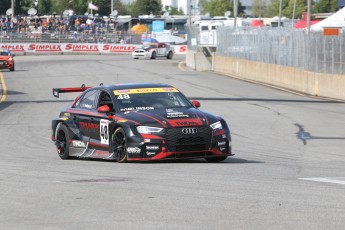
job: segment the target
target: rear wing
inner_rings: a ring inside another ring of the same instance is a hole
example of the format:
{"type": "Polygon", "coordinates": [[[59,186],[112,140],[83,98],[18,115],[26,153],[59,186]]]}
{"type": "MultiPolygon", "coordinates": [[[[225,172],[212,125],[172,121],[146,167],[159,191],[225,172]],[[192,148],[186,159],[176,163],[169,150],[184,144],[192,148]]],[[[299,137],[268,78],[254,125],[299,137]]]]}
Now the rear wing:
{"type": "Polygon", "coordinates": [[[62,93],[67,93],[78,92],[82,92],[92,87],[88,87],[83,84],[81,87],[65,88],[53,88],[53,96],[59,98],[59,94],[62,93]]]}

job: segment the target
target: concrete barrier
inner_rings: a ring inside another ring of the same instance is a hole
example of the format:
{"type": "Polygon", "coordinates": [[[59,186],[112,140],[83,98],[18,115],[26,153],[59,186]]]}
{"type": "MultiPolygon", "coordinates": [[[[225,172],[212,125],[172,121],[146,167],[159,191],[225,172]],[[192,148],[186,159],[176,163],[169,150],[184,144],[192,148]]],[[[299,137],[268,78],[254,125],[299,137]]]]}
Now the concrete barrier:
{"type": "Polygon", "coordinates": [[[330,98],[345,100],[345,76],[343,75],[317,73],[311,72],[296,68],[272,64],[269,64],[241,59],[228,57],[214,56],[213,61],[213,71],[215,72],[240,78],[259,82],[311,95],[330,98]]]}

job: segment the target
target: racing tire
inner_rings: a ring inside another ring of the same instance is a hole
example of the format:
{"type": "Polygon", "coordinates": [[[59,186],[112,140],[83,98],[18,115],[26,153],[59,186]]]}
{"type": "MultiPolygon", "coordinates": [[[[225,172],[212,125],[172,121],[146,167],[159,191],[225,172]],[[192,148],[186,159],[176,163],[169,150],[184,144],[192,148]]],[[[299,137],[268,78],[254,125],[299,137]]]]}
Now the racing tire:
{"type": "Polygon", "coordinates": [[[10,68],[10,71],[14,71],[15,69],[15,67],[14,64],[12,68],[10,68]]]}
{"type": "Polygon", "coordinates": [[[228,156],[220,156],[218,157],[213,157],[205,158],[206,161],[210,163],[216,163],[221,162],[227,159],[228,156]]]}
{"type": "Polygon", "coordinates": [[[167,59],[172,59],[173,57],[173,53],[174,52],[170,51],[167,56],[167,59]]]}
{"type": "Polygon", "coordinates": [[[57,125],[55,136],[57,151],[58,154],[61,159],[65,160],[70,158],[69,153],[69,135],[67,127],[61,122],[57,125]]]}
{"type": "Polygon", "coordinates": [[[156,59],[157,55],[155,51],[152,53],[151,59],[156,59]]]}
{"type": "Polygon", "coordinates": [[[122,163],[126,163],[127,161],[127,139],[125,133],[121,127],[120,127],[116,129],[112,136],[112,142],[113,146],[114,156],[117,162],[122,163]]]}

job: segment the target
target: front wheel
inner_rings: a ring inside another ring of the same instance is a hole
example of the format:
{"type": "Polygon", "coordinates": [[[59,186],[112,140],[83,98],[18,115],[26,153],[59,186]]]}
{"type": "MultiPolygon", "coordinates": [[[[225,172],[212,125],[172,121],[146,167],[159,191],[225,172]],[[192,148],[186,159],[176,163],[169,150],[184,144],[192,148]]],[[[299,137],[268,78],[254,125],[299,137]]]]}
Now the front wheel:
{"type": "Polygon", "coordinates": [[[14,71],[15,69],[15,67],[14,64],[12,68],[10,68],[10,71],[14,71]]]}
{"type": "Polygon", "coordinates": [[[227,156],[220,156],[218,157],[213,157],[205,158],[206,161],[210,163],[215,163],[223,161],[227,159],[227,156]]]}
{"type": "Polygon", "coordinates": [[[121,129],[120,127],[116,129],[112,136],[112,141],[114,150],[114,154],[116,161],[120,163],[124,163],[127,162],[127,142],[125,133],[122,128],[121,129]]]}
{"type": "Polygon", "coordinates": [[[155,51],[152,53],[151,59],[156,59],[157,55],[155,51]]]}
{"type": "Polygon", "coordinates": [[[57,149],[57,152],[60,158],[64,160],[70,158],[69,153],[69,136],[67,127],[62,123],[59,123],[57,127],[55,137],[57,149]]]}

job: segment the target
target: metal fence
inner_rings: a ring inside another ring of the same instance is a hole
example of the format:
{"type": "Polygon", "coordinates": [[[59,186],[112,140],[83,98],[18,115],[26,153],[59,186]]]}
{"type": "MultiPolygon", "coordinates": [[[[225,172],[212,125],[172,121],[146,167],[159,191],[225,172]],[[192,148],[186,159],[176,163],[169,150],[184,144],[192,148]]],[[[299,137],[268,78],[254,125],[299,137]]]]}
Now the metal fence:
{"type": "MultiPolygon", "coordinates": [[[[219,27],[217,30],[217,40],[216,55],[240,58],[255,61],[294,67],[314,72],[337,74],[345,74],[345,33],[341,32],[338,36],[325,36],[320,32],[310,32],[309,34],[304,30],[289,28],[275,28],[229,27],[219,27]]],[[[189,40],[188,42],[190,50],[196,50],[196,46],[191,45],[191,38],[197,38],[197,46],[201,46],[198,33],[198,28],[192,25],[187,27],[189,40]]]]}

